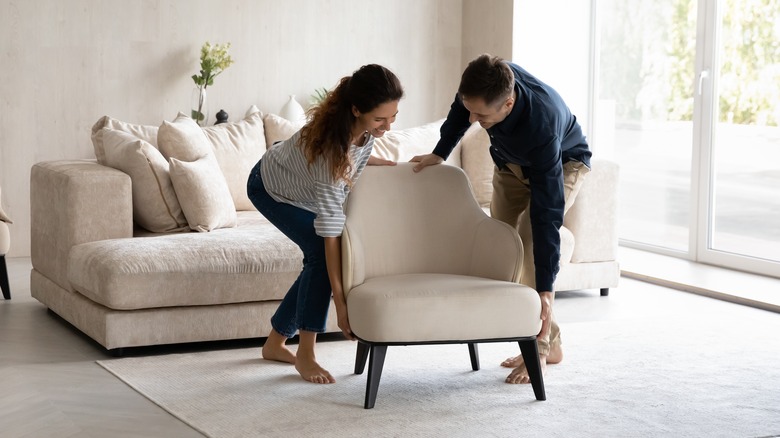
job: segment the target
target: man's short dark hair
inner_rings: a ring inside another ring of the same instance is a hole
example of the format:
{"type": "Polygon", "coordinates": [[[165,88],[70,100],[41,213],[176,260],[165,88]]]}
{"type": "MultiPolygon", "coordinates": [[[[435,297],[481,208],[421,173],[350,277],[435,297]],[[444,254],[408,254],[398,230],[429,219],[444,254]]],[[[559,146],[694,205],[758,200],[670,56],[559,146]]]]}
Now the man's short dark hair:
{"type": "Polygon", "coordinates": [[[463,72],[458,92],[461,98],[482,98],[487,105],[493,105],[504,99],[509,97],[514,85],[514,76],[510,68],[502,58],[488,54],[484,54],[471,61],[463,72]]]}

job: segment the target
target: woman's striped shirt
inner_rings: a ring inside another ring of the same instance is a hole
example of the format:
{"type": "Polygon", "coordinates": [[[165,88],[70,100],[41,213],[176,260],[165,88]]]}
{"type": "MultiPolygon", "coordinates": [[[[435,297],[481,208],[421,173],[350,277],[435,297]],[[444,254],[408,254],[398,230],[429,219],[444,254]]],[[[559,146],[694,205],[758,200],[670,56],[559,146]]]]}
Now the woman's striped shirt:
{"type": "MultiPolygon", "coordinates": [[[[263,183],[269,195],[278,202],[284,202],[315,213],[314,225],[316,234],[323,237],[341,237],[346,219],[343,209],[343,205],[350,189],[343,180],[334,182],[322,156],[309,165],[303,152],[303,146],[299,145],[300,131],[282,143],[277,143],[266,152],[261,161],[261,172],[263,183]]],[[[349,154],[353,167],[352,182],[357,180],[365,167],[370,156],[375,138],[370,136],[364,146],[350,145],[349,154]]]]}

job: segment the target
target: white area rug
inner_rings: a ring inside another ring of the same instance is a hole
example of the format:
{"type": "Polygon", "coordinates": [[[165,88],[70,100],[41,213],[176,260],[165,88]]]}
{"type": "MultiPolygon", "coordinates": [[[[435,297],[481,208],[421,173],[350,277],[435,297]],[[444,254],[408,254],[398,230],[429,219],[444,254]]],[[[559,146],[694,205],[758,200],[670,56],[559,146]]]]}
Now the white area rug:
{"type": "Polygon", "coordinates": [[[472,373],[466,345],[389,347],[375,409],[363,410],[366,375],[352,375],[355,344],[346,341],[320,342],[317,357],[338,379],[335,385],[314,385],[302,381],[291,366],[263,361],[258,348],[118,359],[99,362],[102,366],[161,407],[209,437],[521,437],[763,437],[780,435],[780,329],[780,315],[729,305],[743,317],[732,322],[726,313],[705,319],[696,318],[664,320],[642,319],[564,324],[565,362],[549,368],[546,380],[547,401],[535,402],[531,386],[503,384],[508,371],[497,365],[507,356],[518,353],[517,344],[484,344],[480,346],[482,370],[472,373]],[[736,321],[746,321],[744,311],[757,317],[738,327],[736,321]]]}

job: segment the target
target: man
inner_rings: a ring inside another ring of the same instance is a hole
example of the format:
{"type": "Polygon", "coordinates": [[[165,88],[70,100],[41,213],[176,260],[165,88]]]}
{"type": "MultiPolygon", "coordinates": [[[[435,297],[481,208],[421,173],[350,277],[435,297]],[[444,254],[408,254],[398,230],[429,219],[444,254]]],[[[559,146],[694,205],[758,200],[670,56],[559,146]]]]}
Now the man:
{"type": "MultiPolygon", "coordinates": [[[[459,88],[446,120],[441,127],[441,139],[431,154],[416,156],[410,161],[418,162],[413,171],[418,172],[425,167],[443,162],[472,123],[477,122],[487,131],[491,140],[490,153],[495,164],[491,208],[491,216],[517,228],[521,213],[530,206],[530,224],[532,239],[523,242],[527,248],[531,244],[535,279],[523,278],[524,283],[537,289],[542,303],[542,328],[537,338],[542,369],[546,371],[546,365],[560,362],[563,358],[559,327],[553,318],[554,284],[560,261],[560,228],[565,213],[573,203],[585,176],[589,171],[591,152],[579,125],[558,93],[517,65],[484,53],[469,64],[463,73],[459,88]]],[[[521,355],[505,360],[502,365],[514,369],[506,379],[507,383],[529,383],[530,379],[521,355]]]]}

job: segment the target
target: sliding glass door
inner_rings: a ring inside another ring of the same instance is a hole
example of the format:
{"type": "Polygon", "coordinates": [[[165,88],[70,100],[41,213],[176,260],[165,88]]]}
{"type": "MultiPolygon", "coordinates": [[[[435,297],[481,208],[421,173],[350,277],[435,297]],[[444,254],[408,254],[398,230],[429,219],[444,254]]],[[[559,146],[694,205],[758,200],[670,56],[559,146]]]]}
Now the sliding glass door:
{"type": "Polygon", "coordinates": [[[712,60],[704,59],[702,71],[712,70],[710,83],[703,79],[704,92],[712,95],[712,109],[703,108],[703,116],[710,120],[709,128],[703,123],[703,129],[709,129],[709,157],[703,156],[702,184],[708,199],[707,211],[699,225],[701,230],[698,241],[699,258],[712,263],[729,265],[742,269],[780,276],[780,126],[780,4],[778,0],[724,0],[712,5],[716,9],[708,12],[714,25],[712,60]]]}
{"type": "Polygon", "coordinates": [[[690,38],[695,37],[696,27],[695,4],[689,0],[599,0],[597,12],[598,52],[595,116],[592,138],[596,156],[612,156],[621,166],[619,234],[623,243],[653,248],[660,251],[682,253],[688,251],[691,213],[691,158],[693,131],[693,90],[691,85],[695,74],[696,46],[690,38]]]}
{"type": "Polygon", "coordinates": [[[780,83],[780,0],[594,0],[595,42],[595,83],[591,140],[597,155],[610,156],[621,164],[620,233],[622,244],[748,271],[780,276],[780,83]]]}

